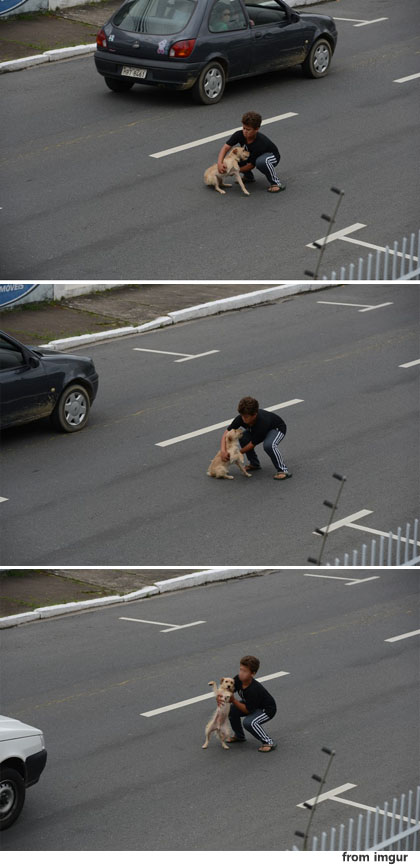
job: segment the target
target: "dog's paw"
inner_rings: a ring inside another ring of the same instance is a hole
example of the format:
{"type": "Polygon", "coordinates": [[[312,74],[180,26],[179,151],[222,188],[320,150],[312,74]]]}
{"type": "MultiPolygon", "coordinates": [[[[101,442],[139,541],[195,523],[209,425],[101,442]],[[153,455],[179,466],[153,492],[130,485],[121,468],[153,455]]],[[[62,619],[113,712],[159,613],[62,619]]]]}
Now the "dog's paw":
{"type": "Polygon", "coordinates": [[[206,749],[208,748],[208,744],[203,744],[202,747],[202,749],[206,749]]]}
{"type": "Polygon", "coordinates": [[[244,194],[249,196],[250,195],[249,191],[245,190],[244,189],[244,194]]]}

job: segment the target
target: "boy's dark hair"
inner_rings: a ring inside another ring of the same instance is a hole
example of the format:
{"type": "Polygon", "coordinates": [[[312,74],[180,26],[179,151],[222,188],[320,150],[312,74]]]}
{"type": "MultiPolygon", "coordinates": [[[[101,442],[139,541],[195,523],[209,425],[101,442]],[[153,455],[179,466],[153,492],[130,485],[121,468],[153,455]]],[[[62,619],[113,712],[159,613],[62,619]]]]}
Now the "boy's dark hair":
{"type": "Polygon", "coordinates": [[[262,117],[259,113],[252,111],[247,111],[242,117],[242,124],[249,127],[253,129],[260,129],[262,121],[262,117]]]}
{"type": "Polygon", "coordinates": [[[238,413],[242,415],[253,415],[257,413],[259,408],[259,404],[257,400],[250,396],[242,398],[239,402],[238,407],[238,413]]]}
{"type": "Polygon", "coordinates": [[[242,657],[240,661],[240,665],[247,667],[252,672],[250,673],[256,674],[260,666],[260,662],[258,658],[250,655],[245,655],[247,656],[242,657]]]}

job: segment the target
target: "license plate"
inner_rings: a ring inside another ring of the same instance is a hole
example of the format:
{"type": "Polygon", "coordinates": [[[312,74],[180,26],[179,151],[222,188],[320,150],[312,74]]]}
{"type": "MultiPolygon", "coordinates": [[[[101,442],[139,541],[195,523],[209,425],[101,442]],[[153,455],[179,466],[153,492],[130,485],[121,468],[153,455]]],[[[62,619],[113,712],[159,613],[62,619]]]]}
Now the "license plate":
{"type": "Polygon", "coordinates": [[[121,71],[121,75],[136,78],[145,79],[147,75],[147,70],[128,66],[123,66],[121,71]]]}

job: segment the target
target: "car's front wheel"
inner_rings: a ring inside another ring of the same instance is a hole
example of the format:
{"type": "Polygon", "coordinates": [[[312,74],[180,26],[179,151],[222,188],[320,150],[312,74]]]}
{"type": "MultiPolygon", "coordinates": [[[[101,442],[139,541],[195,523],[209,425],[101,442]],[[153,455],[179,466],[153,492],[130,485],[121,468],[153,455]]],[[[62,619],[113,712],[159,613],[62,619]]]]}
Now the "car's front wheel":
{"type": "Polygon", "coordinates": [[[221,100],[225,88],[226,80],[226,76],[224,68],[220,63],[215,61],[208,64],[204,67],[192,89],[192,96],[195,102],[202,104],[216,104],[221,100]]]}
{"type": "Polygon", "coordinates": [[[59,399],[52,415],[52,421],[55,427],[65,432],[75,432],[81,430],[87,423],[90,407],[90,398],[86,389],[77,383],[69,386],[64,390],[59,399]]]}
{"type": "Polygon", "coordinates": [[[0,830],[7,829],[18,817],[23,807],[25,799],[25,783],[23,778],[20,773],[11,768],[4,767],[0,771],[0,830]]]}
{"type": "Polygon", "coordinates": [[[115,92],[125,92],[131,89],[134,85],[134,81],[128,81],[117,78],[114,78],[105,76],[105,82],[109,89],[115,92]]]}
{"type": "Polygon", "coordinates": [[[332,50],[329,42],[325,39],[319,39],[314,44],[302,65],[304,72],[308,77],[317,78],[325,76],[330,66],[332,55],[332,50]]]}

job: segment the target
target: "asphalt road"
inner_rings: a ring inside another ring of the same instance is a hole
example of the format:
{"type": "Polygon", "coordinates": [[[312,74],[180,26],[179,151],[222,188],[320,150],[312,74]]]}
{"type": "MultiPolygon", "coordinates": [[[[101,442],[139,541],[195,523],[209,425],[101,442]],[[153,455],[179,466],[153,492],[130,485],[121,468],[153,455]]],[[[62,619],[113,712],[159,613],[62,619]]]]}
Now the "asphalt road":
{"type": "MultiPolygon", "coordinates": [[[[307,814],[297,805],[316,794],[317,786],[310,775],[323,772],[327,762],[322,746],[337,750],[324,792],[349,783],[356,786],[341,796],[368,806],[381,805],[418,784],[417,761],[419,739],[418,636],[390,643],[386,640],[419,629],[420,577],[416,571],[379,570],[375,580],[354,584],[287,571],[188,590],[144,601],[26,625],[2,633],[3,677],[3,713],[42,728],[48,751],[47,767],[37,786],[29,790],[21,819],[1,837],[3,850],[290,850],[296,829],[305,829],[307,814]],[[278,751],[262,756],[250,736],[245,746],[232,746],[228,756],[214,738],[206,752],[201,751],[204,727],[213,710],[213,699],[200,701],[147,717],[141,714],[208,693],[208,680],[236,673],[242,654],[253,653],[261,659],[260,677],[282,672],[287,674],[264,683],[277,702],[278,713],[267,728],[278,743],[278,751]],[[120,616],[181,625],[205,619],[201,625],[164,633],[161,626],[124,620],[120,616]]],[[[314,834],[357,816],[362,809],[329,800],[319,804],[313,827],[314,834]]],[[[366,578],[366,572],[351,571],[351,578],[366,578]]]]}
{"type": "Polygon", "coordinates": [[[337,483],[331,476],[334,471],[347,477],[336,520],[371,511],[358,521],[367,532],[344,525],[331,533],[323,563],[371,540],[371,530],[387,532],[418,516],[419,486],[419,415],[418,366],[400,367],[418,358],[419,295],[416,285],[345,286],[294,297],[282,302],[187,323],[145,335],[96,345],[79,352],[93,356],[101,382],[88,426],[81,433],[68,435],[52,432],[48,421],[6,431],[3,437],[3,464],[0,509],[3,565],[188,566],[225,565],[305,565],[308,556],[318,555],[319,542],[311,532],[327,523],[330,515],[322,501],[336,497],[337,483]],[[222,481],[206,477],[207,466],[219,448],[222,429],[211,430],[164,446],[157,444],[226,422],[236,414],[237,401],[247,393],[256,396],[263,408],[301,400],[279,410],[289,428],[281,450],[294,477],[284,482],[273,482],[274,467],[259,446],[263,471],[245,479],[234,466],[235,481],[222,481]],[[161,352],[200,354],[188,361],[161,352]],[[375,308],[361,312],[357,304],[369,304],[375,308]]]}
{"type": "MultiPolygon", "coordinates": [[[[1,114],[14,120],[3,128],[0,149],[2,176],[1,224],[2,276],[7,279],[213,279],[297,279],[308,269],[313,270],[317,254],[306,246],[327,233],[321,213],[331,213],[337,199],[329,190],[333,184],[346,191],[335,229],[364,224],[351,238],[383,247],[418,229],[418,79],[396,84],[399,78],[419,73],[418,0],[404,0],[404,15],[395,0],[370,0],[367,11],[366,0],[345,0],[312,6],[310,10],[337,16],[339,39],[329,76],[317,81],[304,79],[299,68],[230,84],[220,105],[194,107],[189,94],[137,87],[127,94],[112,94],[97,74],[91,57],[46,65],[2,76],[1,114]],[[246,199],[236,186],[223,198],[202,184],[203,171],[215,158],[224,138],[156,160],[149,155],[238,127],[244,110],[257,109],[265,119],[293,112],[296,116],[264,126],[264,131],[277,142],[282,155],[280,176],[288,185],[284,194],[268,197],[263,176],[246,199]]],[[[356,260],[373,249],[338,239],[327,246],[323,274],[356,260]]]]}

